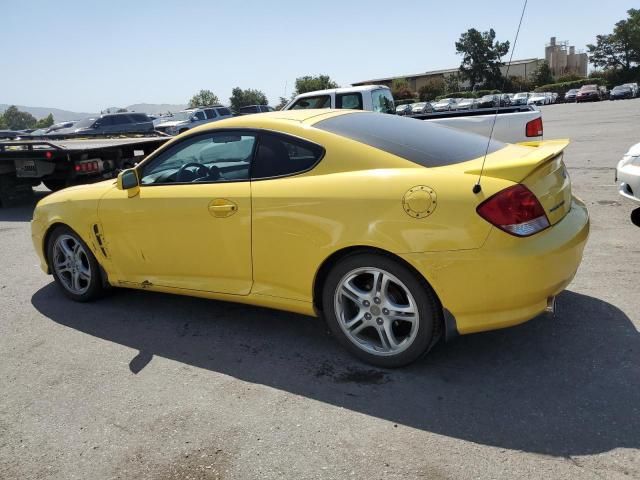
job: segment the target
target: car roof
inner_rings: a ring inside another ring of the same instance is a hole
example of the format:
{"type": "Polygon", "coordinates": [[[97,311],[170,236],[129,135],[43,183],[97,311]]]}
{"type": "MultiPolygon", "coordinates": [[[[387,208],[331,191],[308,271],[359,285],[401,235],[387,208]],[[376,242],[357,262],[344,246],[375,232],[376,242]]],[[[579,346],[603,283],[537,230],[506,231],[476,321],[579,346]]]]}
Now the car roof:
{"type": "Polygon", "coordinates": [[[364,85],[366,86],[348,87],[342,87],[338,88],[330,89],[319,90],[297,95],[296,98],[303,98],[309,96],[314,96],[318,95],[336,93],[336,94],[343,93],[347,93],[367,91],[371,91],[379,89],[390,89],[386,86],[382,85],[364,85]]]}

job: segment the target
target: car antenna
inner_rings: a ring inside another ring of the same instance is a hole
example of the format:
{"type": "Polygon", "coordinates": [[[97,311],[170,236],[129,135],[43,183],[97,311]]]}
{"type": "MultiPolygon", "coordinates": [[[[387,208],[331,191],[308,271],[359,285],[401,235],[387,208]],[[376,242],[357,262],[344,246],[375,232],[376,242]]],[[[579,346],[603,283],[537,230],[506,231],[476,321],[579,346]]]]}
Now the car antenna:
{"type": "MultiPolygon", "coordinates": [[[[499,97],[491,127],[490,134],[483,159],[480,173],[477,182],[473,185],[472,191],[475,195],[482,191],[481,182],[482,177],[487,155],[489,150],[500,105],[500,99],[499,97]]],[[[523,18],[525,13],[528,0],[524,0],[523,6],[512,49],[503,82],[503,86],[502,90],[504,90],[508,76],[509,70],[511,65],[521,26],[523,18]]]]}

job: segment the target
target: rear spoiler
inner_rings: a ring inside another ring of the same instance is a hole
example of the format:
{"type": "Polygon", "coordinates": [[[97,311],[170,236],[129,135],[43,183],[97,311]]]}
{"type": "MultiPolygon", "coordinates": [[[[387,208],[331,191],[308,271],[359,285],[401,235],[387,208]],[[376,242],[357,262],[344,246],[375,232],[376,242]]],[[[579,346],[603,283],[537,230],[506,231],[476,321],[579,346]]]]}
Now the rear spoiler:
{"type": "MultiPolygon", "coordinates": [[[[521,182],[535,170],[550,160],[560,155],[570,143],[569,139],[559,139],[555,140],[522,142],[516,145],[526,147],[526,149],[513,149],[514,154],[513,158],[497,160],[504,154],[499,150],[487,156],[487,161],[481,175],[510,180],[516,182],[521,182]],[[521,155],[517,154],[521,151],[521,155]]],[[[479,175],[481,170],[480,168],[474,168],[464,173],[479,175]]]]}

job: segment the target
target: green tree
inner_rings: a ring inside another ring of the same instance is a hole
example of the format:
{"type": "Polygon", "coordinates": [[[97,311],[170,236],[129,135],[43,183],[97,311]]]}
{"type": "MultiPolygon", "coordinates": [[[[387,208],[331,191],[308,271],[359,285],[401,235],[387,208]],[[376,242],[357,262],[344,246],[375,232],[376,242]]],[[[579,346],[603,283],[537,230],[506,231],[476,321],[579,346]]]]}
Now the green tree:
{"type": "Polygon", "coordinates": [[[393,79],[391,87],[391,91],[393,96],[395,100],[413,99],[416,95],[410,90],[408,82],[406,79],[393,79]]]}
{"type": "Polygon", "coordinates": [[[340,86],[327,75],[319,75],[317,76],[304,76],[296,78],[295,85],[295,91],[293,96],[313,91],[326,89],[337,88],[340,86]]]}
{"type": "Polygon", "coordinates": [[[284,97],[279,97],[279,102],[275,107],[274,106],[275,110],[282,110],[286,105],[289,101],[290,100],[284,97]]]}
{"type": "Polygon", "coordinates": [[[534,84],[537,86],[545,85],[554,83],[554,78],[552,74],[551,70],[547,62],[543,61],[538,67],[534,73],[532,79],[534,84]]]}
{"type": "Polygon", "coordinates": [[[435,78],[427,80],[426,84],[419,88],[418,93],[419,97],[421,101],[430,101],[443,94],[445,90],[445,83],[443,79],[439,78],[435,78]]]}
{"type": "Polygon", "coordinates": [[[588,44],[587,46],[589,53],[590,62],[597,67],[601,67],[607,69],[621,69],[627,72],[640,62],[640,10],[636,9],[631,9],[627,11],[629,17],[616,23],[611,34],[597,35],[595,44],[588,44]]]}
{"type": "Polygon", "coordinates": [[[444,76],[444,93],[459,92],[461,88],[461,76],[459,72],[458,72],[447,75],[444,76]]]}
{"type": "Polygon", "coordinates": [[[463,59],[459,69],[463,79],[469,80],[472,89],[479,84],[483,84],[489,88],[499,86],[502,75],[500,70],[501,62],[501,57],[505,55],[509,50],[509,42],[499,42],[495,40],[496,33],[493,29],[483,32],[472,28],[461,35],[459,41],[455,42],[456,49],[456,53],[463,56],[463,59]]]}
{"type": "Polygon", "coordinates": [[[2,114],[0,114],[0,129],[7,129],[8,127],[4,118],[4,115],[2,114]]]}
{"type": "Polygon", "coordinates": [[[202,89],[189,100],[189,107],[191,108],[201,106],[208,106],[216,104],[219,104],[219,100],[217,96],[210,90],[206,89],[202,89]]]}
{"type": "Polygon", "coordinates": [[[229,98],[231,109],[237,113],[241,107],[251,105],[268,105],[268,100],[266,96],[262,91],[255,89],[248,89],[244,90],[238,87],[237,87],[232,90],[232,96],[229,98]]]}
{"type": "Polygon", "coordinates": [[[17,107],[12,105],[5,111],[4,115],[4,120],[8,128],[12,130],[21,130],[35,127],[37,121],[35,117],[29,113],[25,112],[19,111],[17,107]]]}
{"type": "Polygon", "coordinates": [[[53,125],[54,123],[54,119],[52,114],[50,113],[48,116],[38,120],[35,126],[35,128],[47,128],[53,125]]]}

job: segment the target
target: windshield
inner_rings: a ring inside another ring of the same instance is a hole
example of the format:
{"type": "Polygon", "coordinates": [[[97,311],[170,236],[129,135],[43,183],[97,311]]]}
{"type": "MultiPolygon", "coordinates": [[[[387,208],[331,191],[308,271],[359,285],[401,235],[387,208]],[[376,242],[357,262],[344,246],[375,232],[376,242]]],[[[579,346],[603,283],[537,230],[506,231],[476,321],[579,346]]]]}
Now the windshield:
{"type": "Polygon", "coordinates": [[[525,92],[526,93],[517,93],[514,98],[522,98],[527,96],[529,94],[525,92]]]}
{"type": "Polygon", "coordinates": [[[453,101],[453,99],[449,98],[445,98],[447,99],[443,99],[439,101],[438,100],[438,104],[445,104],[449,103],[453,101]]]}
{"type": "Polygon", "coordinates": [[[75,124],[76,129],[77,128],[84,128],[91,127],[94,123],[96,120],[96,118],[87,118],[82,120],[81,120],[75,124]]]}
{"type": "Polygon", "coordinates": [[[413,108],[422,108],[427,104],[425,103],[417,103],[413,105],[413,108]]]}
{"type": "Polygon", "coordinates": [[[165,119],[165,121],[188,121],[191,117],[193,115],[193,111],[182,111],[180,112],[175,113],[170,117],[165,119]]]}
{"type": "Polygon", "coordinates": [[[622,86],[617,86],[613,88],[613,91],[622,91],[631,90],[631,88],[630,87],[622,86]]]}

